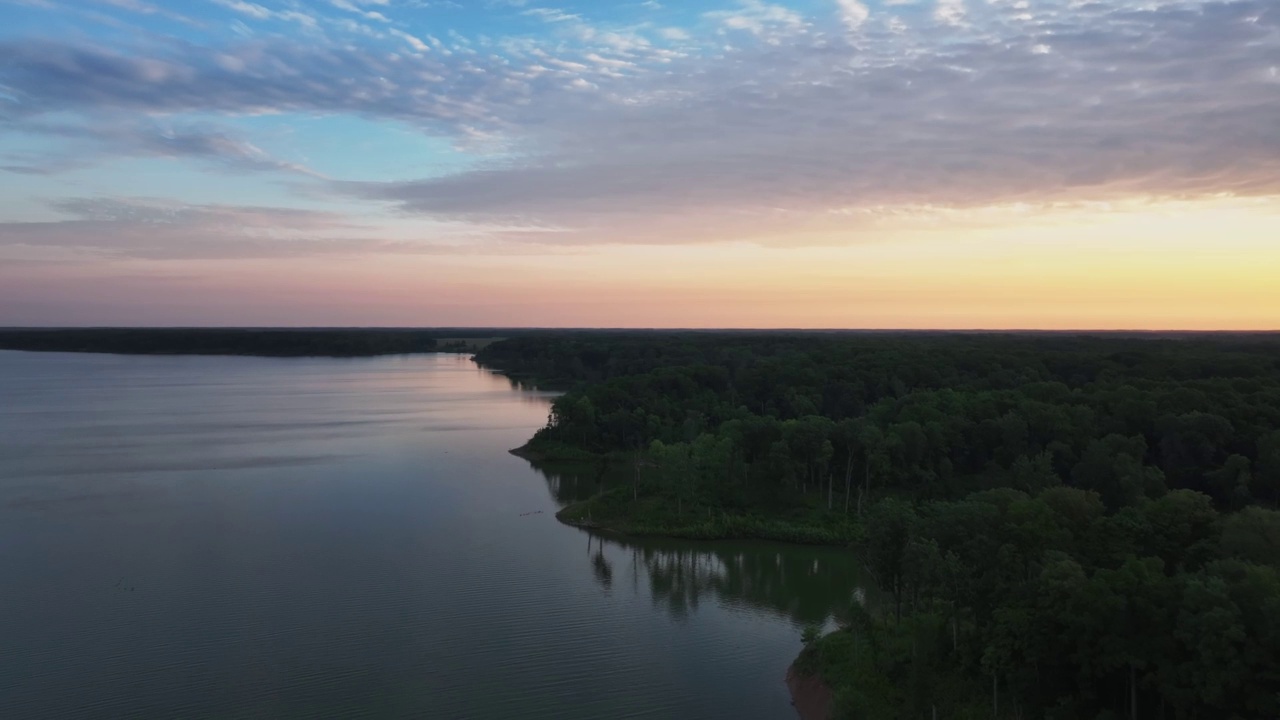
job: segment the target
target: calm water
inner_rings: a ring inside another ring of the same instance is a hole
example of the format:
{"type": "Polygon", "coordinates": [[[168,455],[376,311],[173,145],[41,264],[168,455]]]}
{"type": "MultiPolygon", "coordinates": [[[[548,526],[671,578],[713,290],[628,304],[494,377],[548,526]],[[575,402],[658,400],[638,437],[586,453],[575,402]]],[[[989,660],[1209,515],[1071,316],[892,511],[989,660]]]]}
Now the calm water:
{"type": "Polygon", "coordinates": [[[594,477],[540,472],[505,451],[524,442],[546,419],[548,396],[522,390],[454,355],[347,360],[34,354],[0,351],[0,717],[147,717],[713,718],[794,718],[782,679],[805,623],[828,621],[857,591],[858,573],[847,552],[750,543],[604,542],[553,520],[562,503],[595,490],[594,477]]]}

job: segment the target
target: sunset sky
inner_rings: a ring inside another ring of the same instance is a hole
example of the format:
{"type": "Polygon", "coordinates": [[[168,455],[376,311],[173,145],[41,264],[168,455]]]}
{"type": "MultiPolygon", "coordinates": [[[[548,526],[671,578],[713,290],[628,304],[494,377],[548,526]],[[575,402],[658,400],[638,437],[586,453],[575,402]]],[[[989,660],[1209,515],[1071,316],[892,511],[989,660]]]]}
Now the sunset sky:
{"type": "Polygon", "coordinates": [[[181,0],[0,0],[0,325],[190,325],[1280,329],[1280,3],[1140,0],[645,0],[181,0]]]}

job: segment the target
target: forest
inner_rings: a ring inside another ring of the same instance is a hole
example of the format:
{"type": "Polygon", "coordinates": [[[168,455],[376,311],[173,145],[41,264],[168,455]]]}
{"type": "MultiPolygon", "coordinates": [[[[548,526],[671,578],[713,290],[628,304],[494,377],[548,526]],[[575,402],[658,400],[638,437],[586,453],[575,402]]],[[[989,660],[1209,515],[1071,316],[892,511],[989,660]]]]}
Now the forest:
{"type": "MultiPolygon", "coordinates": [[[[0,329],[0,349],[63,352],[92,352],[126,354],[168,354],[241,355],[293,357],[312,356],[346,357],[428,352],[450,349],[436,346],[439,331],[387,329],[126,328],[91,328],[82,329],[0,329]]],[[[468,337],[455,331],[450,333],[453,337],[468,337]]]]}
{"type": "Polygon", "coordinates": [[[654,333],[549,333],[512,338],[481,350],[476,360],[522,381],[566,390],[522,454],[540,460],[571,458],[623,469],[630,481],[566,509],[565,520],[623,530],[695,537],[750,536],[848,544],[880,587],[880,602],[852,602],[842,629],[824,636],[810,630],[796,667],[819,675],[834,691],[836,718],[1280,718],[1280,337],[1248,334],[1182,336],[1027,334],[654,333]]]}

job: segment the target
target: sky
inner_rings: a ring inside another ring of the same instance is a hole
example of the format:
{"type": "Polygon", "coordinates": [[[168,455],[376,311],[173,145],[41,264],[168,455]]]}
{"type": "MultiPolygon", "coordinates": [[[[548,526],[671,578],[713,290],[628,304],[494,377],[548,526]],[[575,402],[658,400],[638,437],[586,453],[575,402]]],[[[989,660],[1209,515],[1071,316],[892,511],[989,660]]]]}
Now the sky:
{"type": "Polygon", "coordinates": [[[1165,329],[1280,329],[1280,4],[1272,0],[794,0],[0,0],[0,326],[421,326],[1165,329]]]}

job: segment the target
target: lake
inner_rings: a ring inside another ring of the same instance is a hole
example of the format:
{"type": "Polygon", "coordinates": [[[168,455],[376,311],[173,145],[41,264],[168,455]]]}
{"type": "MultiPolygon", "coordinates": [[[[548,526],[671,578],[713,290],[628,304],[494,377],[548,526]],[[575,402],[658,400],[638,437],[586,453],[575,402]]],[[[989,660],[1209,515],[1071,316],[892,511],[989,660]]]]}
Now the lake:
{"type": "Polygon", "coordinates": [[[849,551],[762,543],[600,539],[558,523],[552,514],[564,503],[596,490],[595,477],[540,471],[509,453],[545,422],[551,395],[519,388],[456,354],[366,359],[291,359],[0,353],[0,718],[122,717],[727,718],[794,719],[783,677],[806,623],[832,623],[863,582],[849,551]]]}

